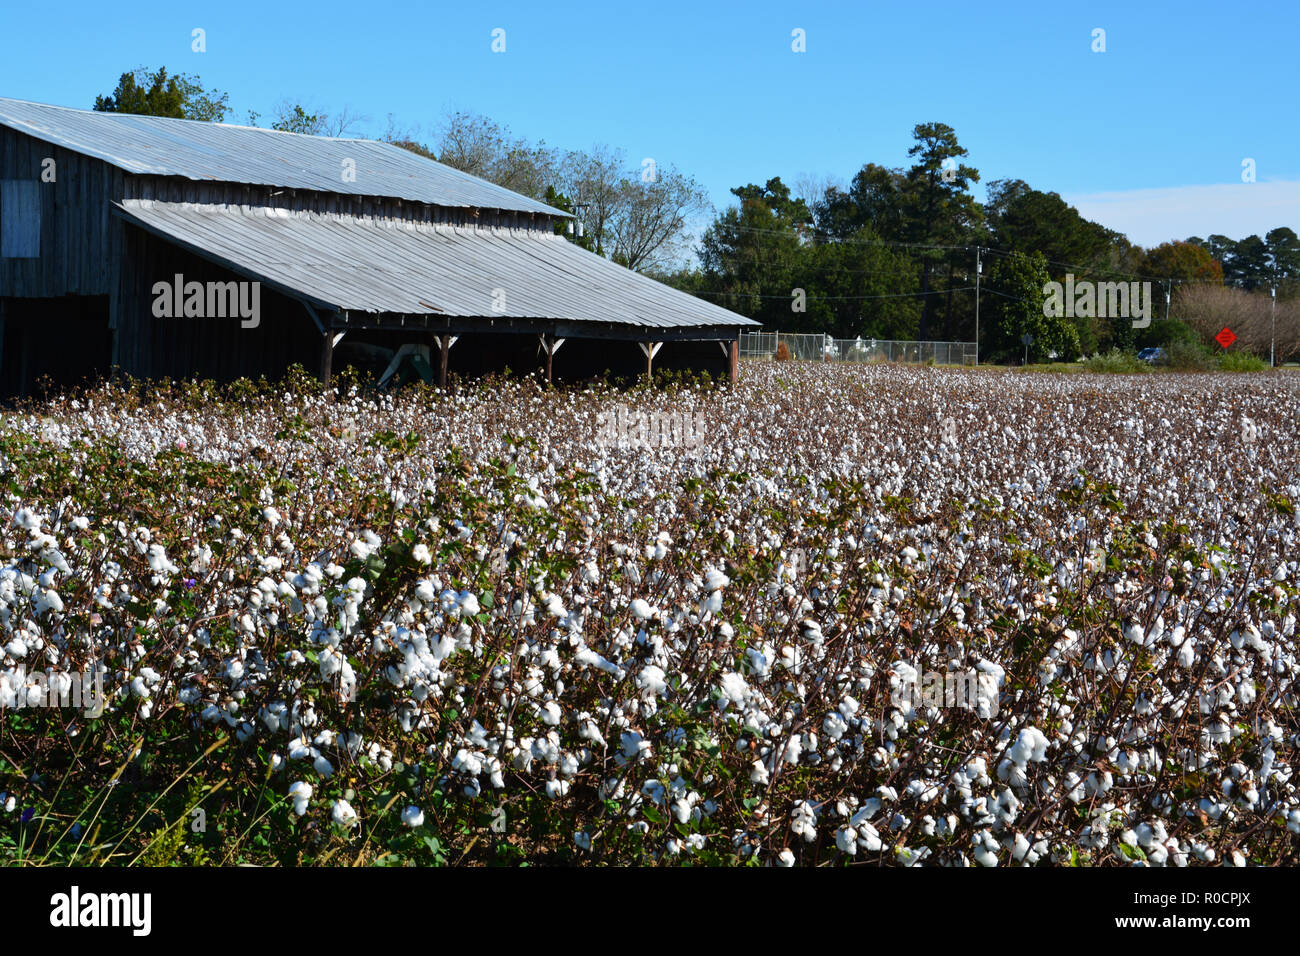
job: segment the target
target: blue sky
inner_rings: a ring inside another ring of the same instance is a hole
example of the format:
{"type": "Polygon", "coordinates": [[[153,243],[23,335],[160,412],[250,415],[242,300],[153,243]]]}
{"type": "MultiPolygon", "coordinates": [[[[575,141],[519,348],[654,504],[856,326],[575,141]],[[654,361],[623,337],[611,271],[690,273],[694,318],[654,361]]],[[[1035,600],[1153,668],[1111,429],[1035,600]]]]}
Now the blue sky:
{"type": "Polygon", "coordinates": [[[371,117],[362,134],[382,134],[388,114],[431,139],[439,117],[456,108],[487,114],[523,136],[570,149],[602,143],[624,148],[634,165],[647,156],[699,178],[719,207],[731,202],[730,187],[779,175],[790,184],[804,174],[848,179],[865,161],[904,166],[914,124],[934,120],[953,126],[984,181],[1018,176],[1037,188],[1058,191],[1088,215],[1146,245],[1195,233],[1240,236],[1285,224],[1300,230],[1300,3],[1255,1],[1242,7],[1205,2],[865,3],[818,2],[488,3],[286,2],[21,4],[8,0],[0,8],[0,95],[86,108],[127,69],[165,65],[229,93],[237,122],[252,108],[266,117],[283,97],[330,113],[343,107],[371,117]],[[206,30],[207,53],[191,52],[191,30],[206,30]],[[491,52],[493,29],[505,29],[506,52],[491,52]],[[1242,161],[1255,160],[1256,183],[1242,183],[1242,161]],[[807,52],[793,53],[791,33],[803,29],[807,52]],[[1092,52],[1095,28],[1105,29],[1105,53],[1092,52]]]}

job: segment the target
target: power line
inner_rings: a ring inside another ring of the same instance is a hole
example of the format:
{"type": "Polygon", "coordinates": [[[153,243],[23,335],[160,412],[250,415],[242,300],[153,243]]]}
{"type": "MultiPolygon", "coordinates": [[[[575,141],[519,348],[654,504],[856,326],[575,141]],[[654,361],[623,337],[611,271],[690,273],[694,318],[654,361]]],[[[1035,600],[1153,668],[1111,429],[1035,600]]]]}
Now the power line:
{"type": "MultiPolygon", "coordinates": [[[[874,299],[897,298],[910,298],[927,295],[945,295],[951,292],[972,290],[975,286],[964,286],[930,291],[858,296],[807,296],[805,301],[856,301],[874,299]]],[[[714,292],[702,290],[697,290],[690,293],[695,295],[732,296],[743,298],[775,299],[790,300],[793,295],[767,295],[755,293],[735,292],[714,292]]]]}

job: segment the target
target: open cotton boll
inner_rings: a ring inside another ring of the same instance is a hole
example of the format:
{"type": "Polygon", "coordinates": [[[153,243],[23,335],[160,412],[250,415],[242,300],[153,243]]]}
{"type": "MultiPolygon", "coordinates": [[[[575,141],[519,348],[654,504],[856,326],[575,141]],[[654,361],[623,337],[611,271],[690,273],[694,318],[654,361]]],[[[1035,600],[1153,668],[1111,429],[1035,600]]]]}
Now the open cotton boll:
{"type": "Polygon", "coordinates": [[[292,799],[294,812],[299,816],[305,815],[310,798],[313,792],[312,785],[300,780],[295,782],[289,787],[288,796],[292,799]]]}
{"type": "Polygon", "coordinates": [[[1032,727],[1027,727],[1020,731],[1016,741],[1009,751],[1010,758],[1017,766],[1023,768],[1028,762],[1042,762],[1046,760],[1046,752],[1049,742],[1039,729],[1032,727]]]}
{"type": "Polygon", "coordinates": [[[654,608],[647,602],[643,599],[637,598],[631,602],[630,609],[635,617],[642,620],[647,620],[653,617],[656,612],[654,608]]]}
{"type": "Polygon", "coordinates": [[[348,801],[340,798],[334,802],[331,814],[333,821],[338,824],[349,828],[356,825],[358,821],[358,816],[356,812],[348,801]]]}
{"type": "Polygon", "coordinates": [[[406,807],[403,811],[401,818],[404,825],[411,828],[416,828],[422,826],[424,822],[424,815],[422,810],[414,805],[406,807]]]}

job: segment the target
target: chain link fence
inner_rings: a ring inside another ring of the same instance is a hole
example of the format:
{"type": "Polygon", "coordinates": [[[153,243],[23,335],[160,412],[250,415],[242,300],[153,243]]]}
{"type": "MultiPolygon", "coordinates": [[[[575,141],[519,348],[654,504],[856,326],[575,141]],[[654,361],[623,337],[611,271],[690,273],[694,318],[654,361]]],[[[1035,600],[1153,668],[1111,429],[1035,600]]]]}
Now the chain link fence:
{"type": "Polygon", "coordinates": [[[945,365],[975,365],[976,347],[974,342],[917,341],[871,339],[867,338],[839,339],[823,334],[760,332],[756,333],[741,333],[739,350],[740,358],[775,360],[780,345],[785,344],[790,358],[815,361],[926,363],[945,365]]]}

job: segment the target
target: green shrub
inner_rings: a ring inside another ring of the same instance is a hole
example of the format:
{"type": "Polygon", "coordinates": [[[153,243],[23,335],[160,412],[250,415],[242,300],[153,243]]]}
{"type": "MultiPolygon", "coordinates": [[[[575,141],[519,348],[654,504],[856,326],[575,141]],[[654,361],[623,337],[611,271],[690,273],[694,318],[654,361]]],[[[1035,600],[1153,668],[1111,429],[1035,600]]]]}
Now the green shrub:
{"type": "Polygon", "coordinates": [[[1215,367],[1215,360],[1209,350],[1198,342],[1190,341],[1174,341],[1167,348],[1167,363],[1169,367],[1184,370],[1209,370],[1215,367]]]}
{"type": "Polygon", "coordinates": [[[1238,372],[1255,372],[1269,369],[1269,364],[1254,354],[1246,352],[1239,352],[1225,351],[1219,358],[1219,367],[1221,371],[1238,372]]]}
{"type": "Polygon", "coordinates": [[[1100,373],[1140,373],[1150,371],[1149,366],[1137,358],[1133,353],[1122,351],[1114,347],[1104,355],[1095,355],[1085,359],[1083,364],[1088,371],[1100,373]]]}

